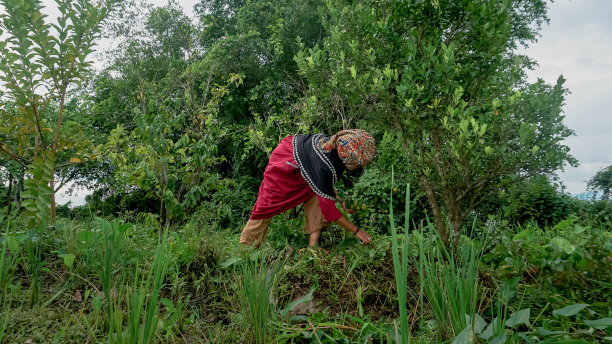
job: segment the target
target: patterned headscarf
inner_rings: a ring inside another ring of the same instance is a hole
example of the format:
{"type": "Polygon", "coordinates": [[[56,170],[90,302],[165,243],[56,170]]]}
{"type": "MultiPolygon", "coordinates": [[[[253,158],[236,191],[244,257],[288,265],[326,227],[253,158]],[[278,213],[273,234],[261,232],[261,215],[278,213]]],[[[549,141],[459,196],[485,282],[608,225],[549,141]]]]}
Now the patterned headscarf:
{"type": "Polygon", "coordinates": [[[317,142],[317,148],[323,152],[328,153],[335,148],[342,161],[347,168],[352,170],[359,167],[367,165],[373,159],[376,154],[376,144],[375,140],[369,133],[364,130],[358,129],[341,130],[327,139],[317,142]]]}

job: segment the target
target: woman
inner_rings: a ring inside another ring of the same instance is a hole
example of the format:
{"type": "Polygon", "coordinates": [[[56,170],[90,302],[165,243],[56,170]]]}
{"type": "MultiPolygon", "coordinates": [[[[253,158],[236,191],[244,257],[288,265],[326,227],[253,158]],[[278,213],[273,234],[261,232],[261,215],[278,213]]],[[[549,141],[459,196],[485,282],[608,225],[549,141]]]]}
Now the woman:
{"type": "Polygon", "coordinates": [[[338,197],[333,185],[342,175],[345,170],[353,171],[368,164],[376,154],[375,140],[368,132],[358,129],[340,131],[331,137],[321,134],[312,134],[289,136],[283,139],[272,153],[259,190],[259,194],[251,215],[241,234],[240,243],[245,245],[258,244],[266,240],[268,226],[273,216],[295,207],[303,203],[306,218],[304,232],[310,236],[309,248],[317,245],[322,229],[335,222],[356,236],[364,246],[373,240],[366,231],[360,229],[343,216],[335,205],[335,201],[340,201],[344,210],[353,213],[338,197]]]}

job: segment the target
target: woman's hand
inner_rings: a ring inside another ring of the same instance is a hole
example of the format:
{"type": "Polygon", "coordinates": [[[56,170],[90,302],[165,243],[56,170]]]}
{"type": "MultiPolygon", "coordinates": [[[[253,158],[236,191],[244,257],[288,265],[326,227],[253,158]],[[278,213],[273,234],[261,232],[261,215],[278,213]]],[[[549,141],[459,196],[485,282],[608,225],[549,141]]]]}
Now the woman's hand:
{"type": "Polygon", "coordinates": [[[356,236],[359,240],[361,240],[362,245],[366,245],[370,243],[372,240],[371,236],[365,231],[360,229],[343,216],[342,216],[335,222],[338,224],[349,232],[356,236]]]}
{"type": "Polygon", "coordinates": [[[346,207],[346,203],[347,202],[343,201],[341,203],[343,210],[349,214],[354,214],[355,212],[355,210],[354,209],[350,209],[346,207]]]}
{"type": "Polygon", "coordinates": [[[372,240],[372,238],[366,231],[359,229],[357,233],[355,235],[357,238],[361,240],[362,245],[366,245],[370,243],[372,240]]]}

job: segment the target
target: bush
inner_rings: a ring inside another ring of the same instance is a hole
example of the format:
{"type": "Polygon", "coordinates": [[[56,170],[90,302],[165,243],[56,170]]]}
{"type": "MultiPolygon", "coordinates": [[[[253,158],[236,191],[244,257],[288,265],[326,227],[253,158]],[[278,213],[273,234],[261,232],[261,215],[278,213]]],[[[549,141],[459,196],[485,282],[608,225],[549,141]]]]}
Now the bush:
{"type": "Polygon", "coordinates": [[[547,227],[552,226],[564,219],[575,210],[575,200],[570,196],[562,193],[544,176],[537,176],[521,182],[504,192],[487,200],[480,205],[475,213],[479,221],[485,222],[489,215],[494,215],[504,219],[511,223],[525,224],[533,221],[542,227],[547,227]]]}
{"type": "MultiPolygon", "coordinates": [[[[401,226],[404,222],[404,204],[406,197],[406,189],[407,179],[396,175],[393,186],[391,182],[391,173],[385,172],[376,165],[366,169],[366,171],[353,186],[351,189],[347,189],[347,207],[355,209],[356,213],[353,217],[354,223],[358,226],[362,226],[367,229],[371,228],[380,233],[390,234],[389,230],[390,226],[389,217],[389,192],[393,191],[393,205],[395,226],[401,226]]],[[[412,190],[411,200],[419,205],[411,207],[411,221],[417,223],[425,219],[427,206],[419,203],[419,198],[422,199],[422,194],[412,190]]]]}
{"type": "Polygon", "coordinates": [[[612,201],[604,200],[576,200],[573,201],[574,213],[582,224],[609,230],[612,230],[612,201]]]}

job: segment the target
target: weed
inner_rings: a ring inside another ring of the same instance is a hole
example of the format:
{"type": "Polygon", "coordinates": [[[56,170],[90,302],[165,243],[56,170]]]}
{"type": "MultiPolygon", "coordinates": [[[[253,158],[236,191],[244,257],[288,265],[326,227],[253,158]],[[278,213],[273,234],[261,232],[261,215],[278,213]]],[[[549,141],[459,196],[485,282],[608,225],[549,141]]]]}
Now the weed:
{"type": "Polygon", "coordinates": [[[419,252],[419,258],[415,263],[419,268],[419,275],[421,283],[421,288],[431,308],[441,339],[450,339],[458,335],[467,325],[466,315],[473,320],[476,313],[478,294],[478,273],[481,257],[481,250],[477,243],[469,241],[464,243],[455,251],[446,247],[439,236],[435,233],[432,241],[427,243],[422,231],[416,235],[419,252]]]}
{"type": "MultiPolygon", "coordinates": [[[[398,298],[398,303],[400,314],[400,326],[401,332],[396,334],[395,338],[399,338],[402,344],[410,343],[410,326],[408,320],[407,309],[406,305],[407,291],[408,261],[409,228],[410,196],[410,188],[408,184],[407,186],[405,208],[405,219],[404,236],[401,249],[401,258],[398,240],[398,234],[395,225],[393,207],[393,189],[390,193],[390,208],[389,213],[392,237],[392,249],[393,261],[398,298]]],[[[392,185],[393,183],[393,169],[392,171],[392,185]]]]}
{"type": "Polygon", "coordinates": [[[112,295],[109,304],[109,339],[110,343],[133,344],[143,344],[153,342],[159,318],[160,300],[160,293],[167,273],[169,258],[167,252],[167,231],[157,247],[154,259],[148,272],[140,272],[137,265],[133,284],[125,283],[119,289],[118,295],[112,295]],[[127,328],[124,328],[124,320],[127,324],[127,328]]]}
{"type": "Polygon", "coordinates": [[[245,260],[241,266],[241,274],[238,290],[238,295],[241,303],[243,319],[247,325],[248,331],[248,340],[253,343],[269,343],[274,336],[273,328],[270,326],[272,318],[275,313],[275,306],[273,296],[273,291],[276,283],[277,265],[267,262],[263,253],[258,252],[254,252],[249,259],[245,260]]]}
{"type": "Polygon", "coordinates": [[[40,274],[43,263],[42,262],[39,242],[40,238],[36,230],[30,230],[27,234],[28,236],[25,248],[27,255],[29,266],[29,272],[31,280],[30,289],[29,307],[31,307],[38,302],[40,291],[40,274]]]}

